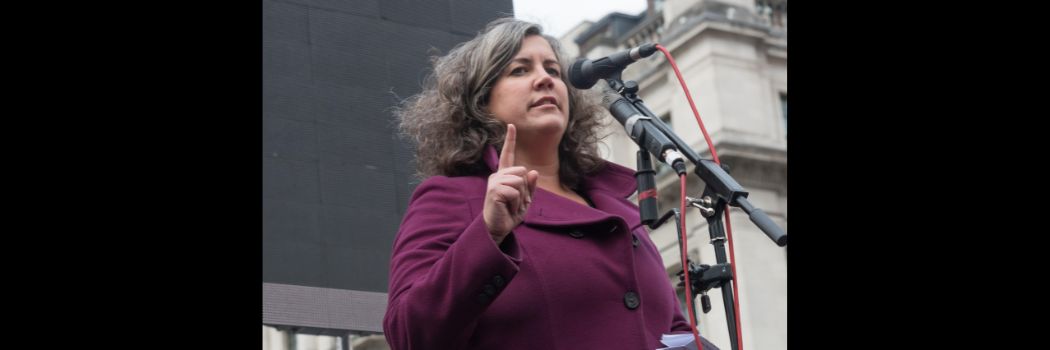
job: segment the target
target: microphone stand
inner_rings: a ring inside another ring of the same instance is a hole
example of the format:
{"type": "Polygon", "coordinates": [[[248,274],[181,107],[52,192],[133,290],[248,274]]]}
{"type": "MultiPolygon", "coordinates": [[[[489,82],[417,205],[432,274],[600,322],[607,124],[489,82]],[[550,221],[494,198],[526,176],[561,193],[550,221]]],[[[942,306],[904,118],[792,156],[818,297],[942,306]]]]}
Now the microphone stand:
{"type": "MultiPolygon", "coordinates": [[[[648,109],[637,95],[638,85],[633,81],[621,81],[619,72],[606,79],[610,87],[647,116],[660,131],[671,140],[682,155],[695,165],[694,172],[706,185],[700,199],[686,197],[688,205],[699,209],[707,221],[711,243],[716,253],[716,264],[712,266],[695,264],[688,260],[683,262],[683,271],[677,272],[681,281],[680,286],[684,284],[684,269],[689,268],[692,296],[693,300],[700,294],[703,313],[707,313],[712,309],[707,291],[713,288],[721,288],[732,349],[739,350],[739,340],[737,336],[732,280],[732,269],[727,257],[725,245],[726,238],[722,215],[729,204],[743,209],[752,221],[778,246],[786,246],[788,236],[760,209],[756,208],[747,200],[748,192],[733,179],[723,167],[713,161],[701,158],[665,124],[648,109]]],[[[675,217],[679,246],[683,246],[681,235],[682,229],[678,209],[672,209],[656,220],[655,215],[658,211],[655,196],[647,193],[655,191],[651,158],[646,150],[640,149],[638,153],[638,170],[635,174],[639,187],[639,210],[642,223],[655,230],[671,217],[675,217]]]]}
{"type": "Polygon", "coordinates": [[[648,109],[637,95],[638,87],[637,83],[633,81],[622,82],[619,78],[619,74],[614,74],[612,78],[606,79],[610,87],[622,96],[650,119],[656,127],[662,131],[664,135],[673,142],[678,151],[695,165],[694,172],[712,190],[714,195],[727,204],[741,208],[749,215],[750,220],[756,224],[765,234],[779,246],[787,246],[787,234],[778,226],[760,209],[753,206],[747,198],[748,192],[731,177],[723,168],[713,161],[700,158],[699,154],[692,150],[686,142],[681,140],[673,131],[648,109]]]}

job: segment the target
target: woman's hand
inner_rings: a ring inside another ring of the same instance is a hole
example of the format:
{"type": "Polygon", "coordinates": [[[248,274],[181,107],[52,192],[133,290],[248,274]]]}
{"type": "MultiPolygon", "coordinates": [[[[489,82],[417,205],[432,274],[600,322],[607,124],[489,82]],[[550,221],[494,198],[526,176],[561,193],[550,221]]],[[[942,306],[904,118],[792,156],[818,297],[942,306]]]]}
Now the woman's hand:
{"type": "Polygon", "coordinates": [[[514,166],[514,155],[516,143],[516,127],[512,124],[508,124],[505,140],[499,160],[498,170],[489,176],[483,210],[483,215],[488,231],[498,246],[512,229],[521,223],[532,200],[532,196],[535,190],[539,172],[520,166],[514,166]]]}

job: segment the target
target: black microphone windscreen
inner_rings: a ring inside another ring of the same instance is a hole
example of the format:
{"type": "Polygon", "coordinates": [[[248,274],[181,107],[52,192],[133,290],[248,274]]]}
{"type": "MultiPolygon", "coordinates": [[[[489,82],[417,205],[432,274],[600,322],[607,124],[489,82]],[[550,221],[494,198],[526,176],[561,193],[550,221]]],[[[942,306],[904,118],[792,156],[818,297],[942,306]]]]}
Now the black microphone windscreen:
{"type": "Polygon", "coordinates": [[[583,69],[583,65],[587,60],[584,58],[580,58],[569,67],[569,79],[571,84],[578,89],[590,89],[598,80],[588,80],[586,76],[582,71],[583,69]]]}

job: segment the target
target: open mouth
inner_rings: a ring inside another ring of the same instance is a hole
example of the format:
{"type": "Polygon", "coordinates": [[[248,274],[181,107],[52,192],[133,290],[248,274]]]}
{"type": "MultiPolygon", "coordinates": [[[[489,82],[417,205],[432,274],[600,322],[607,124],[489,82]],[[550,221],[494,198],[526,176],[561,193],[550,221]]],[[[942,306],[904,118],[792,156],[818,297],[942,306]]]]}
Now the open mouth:
{"type": "Polygon", "coordinates": [[[537,107],[554,106],[552,107],[558,108],[557,101],[554,97],[548,96],[540,99],[530,105],[530,108],[537,107]]]}

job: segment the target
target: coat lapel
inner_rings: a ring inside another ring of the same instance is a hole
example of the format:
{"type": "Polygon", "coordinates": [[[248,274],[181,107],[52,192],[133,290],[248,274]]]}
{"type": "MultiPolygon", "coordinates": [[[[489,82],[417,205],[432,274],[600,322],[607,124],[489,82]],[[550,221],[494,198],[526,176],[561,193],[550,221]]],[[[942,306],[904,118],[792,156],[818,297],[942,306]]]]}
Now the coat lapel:
{"type": "MultiPolygon", "coordinates": [[[[608,220],[620,219],[632,227],[638,224],[637,219],[631,220],[609,212],[622,212],[625,206],[622,199],[630,196],[636,189],[636,183],[631,170],[625,167],[607,161],[604,169],[595,174],[584,176],[583,191],[594,203],[597,209],[582,205],[569,199],[537,187],[532,203],[524,219],[524,224],[536,226],[566,226],[589,225],[608,220]]],[[[494,146],[489,145],[484,154],[484,161],[491,171],[495,171],[498,166],[498,154],[494,146]]],[[[635,217],[629,214],[628,218],[635,217]]]]}

